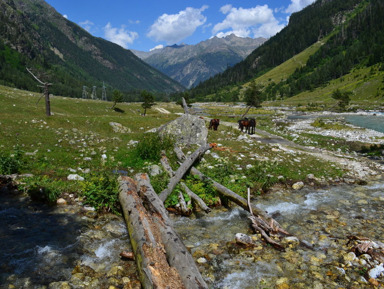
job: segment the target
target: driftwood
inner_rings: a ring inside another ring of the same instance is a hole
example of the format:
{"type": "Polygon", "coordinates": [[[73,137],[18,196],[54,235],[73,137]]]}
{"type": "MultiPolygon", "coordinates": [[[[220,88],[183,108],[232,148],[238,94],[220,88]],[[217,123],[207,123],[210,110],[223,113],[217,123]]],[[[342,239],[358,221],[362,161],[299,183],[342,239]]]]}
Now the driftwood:
{"type": "Polygon", "coordinates": [[[176,269],[168,264],[163,243],[154,223],[150,215],[143,206],[142,201],[138,195],[135,181],[127,177],[121,177],[120,182],[120,190],[119,197],[127,225],[133,249],[135,253],[140,278],[143,288],[170,288],[185,288],[176,269]]]}
{"type": "MultiPolygon", "coordinates": [[[[191,174],[197,176],[202,180],[205,181],[210,182],[215,189],[222,195],[229,199],[231,201],[243,208],[243,209],[248,210],[248,204],[247,200],[237,194],[236,193],[217,182],[206,176],[193,166],[191,169],[191,174]]],[[[263,211],[256,207],[257,206],[252,205],[252,209],[259,215],[268,220],[272,219],[263,211]]],[[[184,154],[179,147],[175,147],[175,152],[179,160],[183,161],[185,158],[184,154]]]]}
{"type": "Polygon", "coordinates": [[[185,114],[189,114],[189,109],[187,104],[183,96],[182,99],[182,103],[184,111],[185,114]]]}
{"type": "MultiPolygon", "coordinates": [[[[207,213],[211,211],[211,210],[200,197],[193,192],[185,183],[181,181],[180,184],[185,193],[203,210],[207,213]]],[[[168,159],[164,153],[163,154],[161,159],[161,163],[163,167],[169,175],[172,178],[175,174],[170,165],[168,159]]]]}
{"type": "MultiPolygon", "coordinates": [[[[206,181],[210,182],[215,189],[221,194],[244,209],[251,212],[252,216],[250,217],[252,221],[252,225],[256,230],[260,232],[266,241],[271,244],[275,247],[279,249],[283,248],[280,244],[274,241],[268,234],[277,233],[285,235],[290,235],[288,232],[281,228],[277,221],[272,218],[265,212],[250,203],[250,193],[249,195],[249,199],[248,201],[234,192],[217,182],[206,176],[194,167],[191,167],[191,174],[199,177],[202,181],[206,181]],[[253,216],[253,212],[256,212],[257,216],[253,216]]],[[[183,153],[179,147],[175,147],[175,152],[179,160],[183,160],[185,157],[183,153]]]]}
{"type": "Polygon", "coordinates": [[[167,188],[163,190],[160,194],[160,199],[164,202],[167,198],[172,192],[174,188],[178,183],[193,164],[193,163],[209,149],[212,147],[208,144],[201,146],[193,153],[187,158],[185,160],[174,174],[174,175],[169,182],[167,188]]]}
{"type": "MultiPolygon", "coordinates": [[[[152,217],[161,237],[162,242],[163,242],[168,261],[171,266],[177,269],[183,283],[187,289],[201,289],[208,288],[199,271],[195,263],[193,258],[188,251],[178,235],[174,230],[163,203],[155,192],[150,183],[148,176],[145,174],[139,174],[134,178],[137,180],[139,192],[148,210],[152,213],[152,217]]],[[[170,286],[169,288],[179,288],[170,286]]]]}
{"type": "Polygon", "coordinates": [[[211,210],[205,203],[202,199],[191,190],[188,187],[184,182],[182,182],[180,183],[184,191],[189,195],[192,200],[196,202],[199,207],[207,213],[211,211],[211,210]]]}

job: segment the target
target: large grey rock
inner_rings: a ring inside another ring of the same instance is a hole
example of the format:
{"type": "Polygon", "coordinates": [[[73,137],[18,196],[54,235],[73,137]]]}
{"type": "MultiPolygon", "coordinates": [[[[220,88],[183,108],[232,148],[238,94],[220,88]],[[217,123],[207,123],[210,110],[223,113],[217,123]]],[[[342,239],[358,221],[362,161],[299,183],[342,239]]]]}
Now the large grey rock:
{"type": "Polygon", "coordinates": [[[160,135],[169,135],[173,137],[178,144],[183,144],[187,145],[196,144],[202,145],[207,143],[208,130],[204,120],[194,115],[185,114],[180,117],[162,127],[159,131],[160,135]]]}

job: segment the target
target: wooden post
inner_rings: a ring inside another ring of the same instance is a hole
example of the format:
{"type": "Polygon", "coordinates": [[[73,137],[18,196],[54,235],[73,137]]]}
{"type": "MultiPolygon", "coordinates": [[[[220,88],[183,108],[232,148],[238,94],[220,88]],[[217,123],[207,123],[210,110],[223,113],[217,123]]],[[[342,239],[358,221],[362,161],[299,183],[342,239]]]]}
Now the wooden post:
{"type": "Polygon", "coordinates": [[[43,94],[45,97],[46,114],[47,116],[51,116],[50,100],[49,95],[49,86],[53,85],[50,83],[41,81],[41,80],[34,75],[30,69],[26,68],[26,69],[35,79],[36,80],[41,84],[44,90],[43,94]]]}

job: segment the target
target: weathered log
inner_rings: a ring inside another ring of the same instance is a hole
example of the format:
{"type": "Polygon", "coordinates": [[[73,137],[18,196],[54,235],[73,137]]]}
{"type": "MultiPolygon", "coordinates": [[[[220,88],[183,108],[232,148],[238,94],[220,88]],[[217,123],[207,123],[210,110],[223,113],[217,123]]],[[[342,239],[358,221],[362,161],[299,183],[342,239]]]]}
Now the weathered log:
{"type": "Polygon", "coordinates": [[[185,114],[189,114],[189,109],[187,104],[183,96],[182,99],[182,103],[184,111],[185,114]]]}
{"type": "Polygon", "coordinates": [[[181,210],[182,215],[187,216],[189,216],[191,212],[188,208],[185,200],[184,197],[181,192],[179,192],[178,197],[180,208],[180,212],[181,210]]]}
{"type": "Polygon", "coordinates": [[[133,249],[135,253],[141,283],[144,289],[153,288],[186,288],[183,284],[179,274],[175,268],[170,266],[167,260],[163,243],[156,227],[150,216],[144,207],[140,198],[137,193],[137,189],[135,181],[128,177],[120,177],[120,189],[119,198],[123,211],[128,229],[133,249]]]}
{"type": "Polygon", "coordinates": [[[170,180],[166,189],[163,190],[160,194],[160,199],[164,202],[167,198],[172,192],[174,188],[197,159],[204,154],[207,150],[211,148],[212,147],[208,144],[201,146],[198,149],[185,159],[185,161],[183,162],[170,180]]]}
{"type": "MultiPolygon", "coordinates": [[[[203,210],[207,213],[211,211],[211,210],[200,197],[193,192],[184,182],[180,182],[180,184],[182,187],[185,193],[187,193],[190,198],[203,210]]],[[[175,176],[173,175],[175,174],[170,165],[168,159],[164,153],[161,158],[161,163],[163,167],[169,175],[171,177],[175,176]]]]}
{"type": "MultiPolygon", "coordinates": [[[[150,183],[148,176],[145,174],[139,174],[135,176],[138,184],[139,192],[148,210],[152,212],[152,216],[161,236],[167,256],[169,264],[177,269],[184,284],[187,289],[201,289],[208,288],[199,271],[195,263],[193,258],[186,248],[178,234],[174,231],[172,223],[164,206],[162,201],[155,192],[150,183]]],[[[173,289],[178,287],[169,287],[173,289]]]]}
{"type": "MultiPolygon", "coordinates": [[[[219,183],[210,178],[206,176],[193,166],[190,171],[192,175],[198,176],[202,181],[206,181],[210,183],[220,194],[225,196],[231,201],[248,211],[249,207],[247,200],[219,183]]],[[[264,211],[260,210],[259,208],[252,204],[251,205],[252,209],[256,214],[256,215],[260,216],[263,221],[264,226],[274,227],[278,231],[283,234],[289,235],[289,233],[282,229],[280,225],[264,211]],[[270,222],[271,226],[267,223],[270,222]],[[264,221],[265,220],[269,222],[264,221]]],[[[179,159],[182,161],[185,157],[183,153],[179,147],[175,147],[174,151],[179,159]]],[[[272,228],[268,229],[272,231],[272,228]]]]}
{"type": "Polygon", "coordinates": [[[197,195],[190,189],[189,188],[184,182],[182,182],[180,183],[184,191],[190,196],[192,200],[196,202],[199,207],[207,213],[209,213],[211,210],[201,198],[197,195]]]}

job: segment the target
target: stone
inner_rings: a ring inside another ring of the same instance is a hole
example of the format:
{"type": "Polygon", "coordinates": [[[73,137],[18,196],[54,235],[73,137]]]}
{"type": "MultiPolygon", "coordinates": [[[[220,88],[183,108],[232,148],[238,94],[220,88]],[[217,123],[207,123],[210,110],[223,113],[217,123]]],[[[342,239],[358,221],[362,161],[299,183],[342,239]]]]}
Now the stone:
{"type": "Polygon", "coordinates": [[[205,257],[201,257],[197,259],[197,263],[202,264],[207,263],[207,259],[203,258],[205,257]]]}
{"type": "Polygon", "coordinates": [[[151,166],[150,167],[150,173],[149,171],[150,176],[156,176],[160,174],[161,174],[162,170],[161,169],[158,165],[153,165],[151,166]]]}
{"type": "Polygon", "coordinates": [[[384,271],[383,263],[381,263],[381,264],[374,267],[368,271],[368,274],[370,278],[376,279],[381,276],[384,271]]]}
{"type": "Polygon", "coordinates": [[[241,244],[248,245],[253,245],[254,243],[251,237],[245,234],[241,233],[237,233],[235,236],[236,242],[241,244]]]}
{"type": "Polygon", "coordinates": [[[80,176],[77,174],[71,174],[67,176],[67,180],[71,180],[84,181],[84,178],[80,176]]]}
{"type": "Polygon", "coordinates": [[[299,190],[303,188],[304,187],[304,183],[300,181],[301,182],[297,182],[292,185],[292,188],[295,190],[299,190]]]}
{"type": "Polygon", "coordinates": [[[56,202],[57,205],[67,205],[67,201],[63,198],[59,198],[56,202]]]}
{"type": "Polygon", "coordinates": [[[345,263],[354,261],[357,258],[354,252],[348,252],[348,253],[343,255],[343,258],[345,263]]]}
{"type": "Polygon", "coordinates": [[[109,124],[112,128],[115,133],[130,133],[131,131],[130,129],[126,127],[119,123],[115,122],[110,122],[109,124]]]}
{"type": "Polygon", "coordinates": [[[194,115],[185,114],[180,117],[174,120],[163,126],[158,130],[161,136],[167,135],[173,137],[177,144],[191,145],[195,144],[202,145],[207,143],[208,130],[204,120],[194,115]]]}

